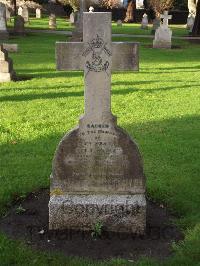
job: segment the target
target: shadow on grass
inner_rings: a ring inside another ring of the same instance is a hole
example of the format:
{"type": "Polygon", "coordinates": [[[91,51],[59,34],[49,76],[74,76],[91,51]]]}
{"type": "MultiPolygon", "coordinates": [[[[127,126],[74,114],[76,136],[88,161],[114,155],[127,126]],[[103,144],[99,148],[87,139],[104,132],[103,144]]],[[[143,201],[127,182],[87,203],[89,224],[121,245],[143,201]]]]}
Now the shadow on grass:
{"type": "Polygon", "coordinates": [[[20,69],[16,71],[20,73],[18,74],[19,78],[21,76],[29,75],[33,77],[34,78],[53,78],[66,77],[64,78],[71,77],[83,77],[83,72],[81,71],[58,71],[50,69],[42,69],[39,72],[37,68],[37,72],[32,72],[32,70],[28,69],[20,69]]]}
{"type": "MultiPolygon", "coordinates": [[[[30,101],[39,99],[43,99],[45,100],[58,98],[77,97],[83,97],[84,95],[84,91],[69,91],[65,90],[67,91],[57,92],[49,92],[41,93],[23,94],[19,95],[15,94],[14,95],[4,96],[0,97],[0,101],[4,102],[9,101],[13,101],[17,102],[22,101],[30,101]]],[[[200,87],[200,84],[196,84],[194,85],[185,85],[170,87],[164,87],[153,89],[130,88],[120,89],[114,89],[111,91],[112,95],[124,95],[134,93],[150,93],[163,92],[178,89],[189,89],[193,88],[200,87]]],[[[65,89],[65,85],[61,86],[57,88],[64,89],[65,89]]],[[[43,89],[40,86],[39,90],[43,89]]],[[[116,81],[115,86],[117,86],[117,82],[116,81]]],[[[13,91],[16,88],[12,88],[13,91]]],[[[34,90],[34,88],[31,89],[34,90]]],[[[133,84],[134,86],[134,81],[133,84]]],[[[119,85],[121,84],[120,82],[119,85]]]]}

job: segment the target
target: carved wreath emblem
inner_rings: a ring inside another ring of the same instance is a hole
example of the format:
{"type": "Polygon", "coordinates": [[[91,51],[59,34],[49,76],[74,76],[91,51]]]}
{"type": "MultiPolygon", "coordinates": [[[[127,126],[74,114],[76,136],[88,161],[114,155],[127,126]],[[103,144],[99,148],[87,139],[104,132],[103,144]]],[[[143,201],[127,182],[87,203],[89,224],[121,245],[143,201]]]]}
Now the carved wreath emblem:
{"type": "Polygon", "coordinates": [[[88,54],[92,53],[92,59],[90,63],[90,61],[86,61],[86,67],[88,70],[88,72],[92,71],[97,72],[101,72],[105,71],[106,72],[109,66],[109,62],[104,60],[103,61],[102,54],[103,52],[108,56],[110,57],[112,55],[110,50],[106,47],[106,44],[102,38],[100,38],[98,34],[97,34],[96,38],[92,39],[88,44],[88,46],[85,50],[82,55],[86,57],[88,54]]]}

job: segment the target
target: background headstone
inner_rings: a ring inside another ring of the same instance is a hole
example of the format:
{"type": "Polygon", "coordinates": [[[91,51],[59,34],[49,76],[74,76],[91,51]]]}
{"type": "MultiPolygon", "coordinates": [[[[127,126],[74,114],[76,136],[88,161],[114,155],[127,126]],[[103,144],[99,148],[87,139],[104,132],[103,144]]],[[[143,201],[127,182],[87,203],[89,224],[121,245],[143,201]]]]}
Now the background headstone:
{"type": "Polygon", "coordinates": [[[148,29],[148,15],[145,13],[144,13],[141,24],[141,28],[144,29],[148,29]]]}
{"type": "Polygon", "coordinates": [[[24,22],[26,23],[29,22],[29,11],[27,7],[25,6],[24,5],[22,12],[22,17],[24,18],[24,22]]]}
{"type": "Polygon", "coordinates": [[[16,75],[13,69],[13,63],[11,59],[9,58],[8,57],[8,52],[5,50],[4,50],[2,45],[0,45],[0,82],[9,82],[15,79],[16,77],[16,75]]]}
{"type": "Polygon", "coordinates": [[[94,7],[90,6],[89,9],[90,14],[92,12],[94,12],[94,7]]]}
{"type": "Polygon", "coordinates": [[[154,34],[156,30],[160,27],[160,22],[162,21],[158,18],[155,18],[153,21],[153,27],[151,32],[154,34]]]}
{"type": "Polygon", "coordinates": [[[52,29],[53,30],[57,28],[56,19],[56,18],[55,14],[50,14],[49,19],[49,29],[52,29]]]}
{"type": "Polygon", "coordinates": [[[164,11],[164,14],[160,16],[163,20],[163,21],[160,25],[160,27],[156,30],[154,42],[153,40],[153,48],[162,48],[171,49],[171,45],[172,31],[169,29],[168,24],[168,20],[172,18],[172,16],[167,14],[169,13],[166,11],[164,11]]]}
{"type": "Polygon", "coordinates": [[[117,26],[122,26],[122,20],[117,20],[117,26]]]}
{"type": "Polygon", "coordinates": [[[14,22],[14,33],[18,35],[23,35],[25,34],[25,30],[24,23],[25,25],[24,19],[23,17],[18,15],[18,16],[15,17],[14,22]]]}
{"type": "Polygon", "coordinates": [[[75,21],[75,15],[73,11],[70,15],[70,21],[71,25],[74,25],[75,21]]]}
{"type": "Polygon", "coordinates": [[[194,15],[190,14],[189,15],[187,19],[187,28],[191,34],[194,25],[195,19],[194,15]]]}
{"type": "Polygon", "coordinates": [[[8,39],[9,35],[7,30],[6,21],[6,8],[5,4],[4,4],[0,2],[0,40],[3,39],[8,39]]]}
{"type": "Polygon", "coordinates": [[[42,9],[38,8],[36,10],[36,18],[40,19],[41,17],[41,10],[42,9]]]}
{"type": "Polygon", "coordinates": [[[24,8],[20,7],[18,9],[18,15],[22,16],[23,9],[24,8]]]}
{"type": "MultiPolygon", "coordinates": [[[[117,126],[116,118],[111,114],[111,80],[112,58],[111,25],[111,13],[92,13],[86,12],[83,18],[84,25],[83,36],[83,43],[71,43],[82,49],[81,52],[84,64],[85,94],[85,110],[84,115],[79,122],[79,126],[63,137],[58,147],[54,158],[51,179],[51,195],[49,205],[49,225],[50,229],[66,229],[91,230],[97,222],[101,222],[105,230],[120,232],[144,233],[146,225],[146,210],[145,187],[145,180],[141,158],[137,146],[127,133],[117,126]]],[[[64,45],[70,46],[69,42],[64,45]]]]}

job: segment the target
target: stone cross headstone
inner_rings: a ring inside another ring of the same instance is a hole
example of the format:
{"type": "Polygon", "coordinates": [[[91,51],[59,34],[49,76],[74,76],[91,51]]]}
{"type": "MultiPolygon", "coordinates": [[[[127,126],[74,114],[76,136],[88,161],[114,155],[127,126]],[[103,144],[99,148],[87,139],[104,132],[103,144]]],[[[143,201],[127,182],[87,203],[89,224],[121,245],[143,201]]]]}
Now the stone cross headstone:
{"type": "Polygon", "coordinates": [[[53,30],[57,28],[56,18],[55,14],[51,14],[49,17],[49,29],[52,29],[53,30]]]}
{"type": "Polygon", "coordinates": [[[22,16],[22,13],[23,9],[24,8],[20,7],[18,9],[18,15],[21,16],[22,16]]]}
{"type": "Polygon", "coordinates": [[[12,60],[8,57],[8,53],[7,51],[3,49],[3,45],[0,45],[0,82],[9,82],[13,80],[15,80],[16,76],[15,71],[13,69],[13,64],[12,60]]]}
{"type": "Polygon", "coordinates": [[[153,48],[160,48],[171,49],[171,46],[172,32],[168,27],[168,20],[172,18],[172,16],[167,14],[169,13],[166,10],[162,16],[161,14],[161,19],[162,17],[163,21],[160,25],[160,27],[156,30],[155,34],[155,38],[153,42],[153,48]]]}
{"type": "Polygon", "coordinates": [[[24,18],[24,22],[26,23],[29,22],[29,11],[27,7],[25,6],[24,5],[22,12],[22,17],[24,18]]]}
{"type": "Polygon", "coordinates": [[[24,23],[25,25],[24,18],[21,16],[19,15],[15,17],[14,22],[14,33],[18,35],[23,35],[25,34],[25,30],[24,23]]]}
{"type": "MultiPolygon", "coordinates": [[[[120,70],[124,69],[119,60],[117,66],[113,52],[115,46],[111,41],[111,13],[97,12],[92,13],[86,12],[83,17],[83,43],[57,43],[57,49],[61,49],[65,46],[68,48],[74,47],[75,52],[68,60],[68,70],[77,69],[76,61],[74,64],[74,56],[83,58],[81,63],[84,69],[85,93],[85,111],[79,122],[79,126],[74,129],[64,136],[60,143],[54,156],[52,173],[51,178],[51,194],[49,204],[49,229],[72,229],[91,230],[99,221],[106,230],[120,232],[144,233],[146,224],[145,180],[141,158],[137,145],[135,143],[125,131],[117,126],[117,118],[111,114],[111,70],[113,69],[112,62],[120,70]]],[[[127,45],[133,48],[128,51],[130,59],[132,50],[135,48],[135,44],[125,43],[121,43],[116,49],[126,51],[127,45]]],[[[127,54],[123,55],[128,58],[127,54]]]]}
{"type": "Polygon", "coordinates": [[[8,39],[9,35],[7,30],[6,21],[6,8],[5,4],[4,4],[0,2],[0,40],[3,39],[8,39]]]}
{"type": "Polygon", "coordinates": [[[187,28],[191,34],[191,32],[192,32],[195,20],[195,19],[194,15],[190,14],[189,15],[187,19],[187,28]]]}
{"type": "Polygon", "coordinates": [[[145,13],[144,13],[141,24],[141,28],[144,29],[148,29],[148,15],[145,13]]]}
{"type": "Polygon", "coordinates": [[[41,17],[41,10],[42,9],[38,8],[36,10],[36,18],[40,19],[41,17]]]}
{"type": "Polygon", "coordinates": [[[118,27],[122,26],[122,20],[117,20],[117,26],[120,26],[118,27]]]}

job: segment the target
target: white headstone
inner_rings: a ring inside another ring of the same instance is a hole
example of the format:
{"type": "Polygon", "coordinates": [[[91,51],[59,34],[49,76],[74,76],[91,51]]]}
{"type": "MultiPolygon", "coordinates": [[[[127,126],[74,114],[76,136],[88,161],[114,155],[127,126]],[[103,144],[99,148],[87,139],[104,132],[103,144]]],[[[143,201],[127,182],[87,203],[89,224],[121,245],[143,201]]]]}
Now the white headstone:
{"type": "Polygon", "coordinates": [[[24,5],[22,12],[22,17],[24,18],[24,22],[26,23],[29,22],[29,12],[27,7],[25,6],[24,5]]]}
{"type": "Polygon", "coordinates": [[[169,13],[166,10],[162,16],[161,14],[161,19],[163,19],[162,23],[161,23],[159,28],[156,30],[155,34],[155,38],[153,42],[153,47],[156,48],[164,48],[169,49],[171,48],[171,44],[172,32],[168,27],[168,20],[172,18],[172,16],[167,14],[169,13]]]}
{"type": "Polygon", "coordinates": [[[42,9],[38,8],[36,10],[36,18],[40,19],[41,17],[41,10],[42,9]]]}
{"type": "Polygon", "coordinates": [[[49,28],[52,29],[52,30],[57,28],[56,17],[56,15],[55,14],[51,14],[49,17],[49,28]]]}
{"type": "Polygon", "coordinates": [[[188,28],[189,32],[193,32],[192,31],[194,25],[195,19],[194,15],[190,14],[189,15],[187,21],[187,30],[188,28]]]}
{"type": "Polygon", "coordinates": [[[23,9],[24,8],[20,7],[18,9],[18,15],[22,16],[23,9]]]}
{"type": "Polygon", "coordinates": [[[70,15],[70,23],[73,24],[75,23],[75,15],[73,11],[70,15]]]}
{"type": "Polygon", "coordinates": [[[148,15],[145,13],[144,13],[141,24],[141,28],[143,29],[147,29],[148,27],[148,15]]]}
{"type": "MultiPolygon", "coordinates": [[[[83,43],[62,43],[67,47],[72,47],[81,49],[81,57],[83,58],[85,91],[85,111],[78,124],[80,125],[64,136],[58,147],[54,158],[51,179],[51,193],[49,205],[49,225],[50,229],[72,229],[91,230],[97,222],[101,222],[106,230],[119,232],[144,233],[146,225],[145,177],[143,173],[143,167],[138,147],[126,132],[117,126],[117,121],[111,111],[111,87],[112,51],[113,45],[111,39],[111,13],[97,12],[92,13],[86,12],[83,17],[83,43]]],[[[73,67],[73,56],[67,62],[73,67]]],[[[126,47],[126,43],[120,43],[121,48],[126,47]]],[[[131,58],[131,51],[128,56],[131,58]]]]}

